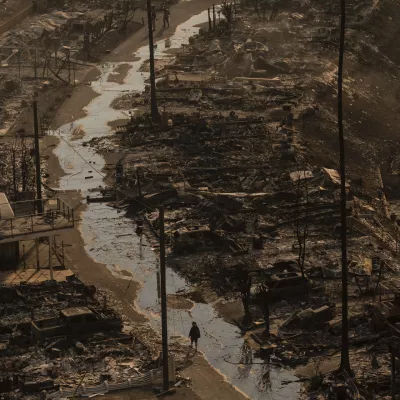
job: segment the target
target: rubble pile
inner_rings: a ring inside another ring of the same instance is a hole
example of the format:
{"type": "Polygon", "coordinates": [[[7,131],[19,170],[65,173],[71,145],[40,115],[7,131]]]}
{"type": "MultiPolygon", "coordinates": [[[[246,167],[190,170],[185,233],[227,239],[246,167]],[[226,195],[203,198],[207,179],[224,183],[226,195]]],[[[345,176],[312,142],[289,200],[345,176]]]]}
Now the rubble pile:
{"type": "MultiPolygon", "coordinates": [[[[0,92],[0,104],[2,109],[0,115],[1,134],[19,130],[18,124],[27,124],[17,120],[27,109],[35,94],[39,93],[39,102],[41,118],[50,119],[77,83],[76,72],[81,66],[97,60],[125,38],[126,33],[137,31],[143,26],[140,18],[133,21],[138,5],[123,8],[119,3],[113,4],[107,1],[96,1],[86,2],[76,1],[62,6],[45,2],[45,7],[3,33],[0,37],[0,66],[2,66],[0,92]],[[50,86],[53,90],[49,91],[50,86]]],[[[44,134],[50,129],[43,126],[44,134]]]]}
{"type": "MultiPolygon", "coordinates": [[[[112,145],[126,154],[118,167],[117,192],[123,204],[129,203],[129,215],[146,219],[151,232],[157,235],[159,227],[157,205],[164,204],[166,230],[169,248],[168,262],[195,287],[186,294],[213,292],[227,301],[238,300],[238,320],[220,310],[224,317],[235,321],[247,335],[248,345],[264,360],[292,368],[301,365],[295,372],[306,382],[304,395],[324,398],[337,382],[334,372],[338,367],[341,340],[340,191],[340,176],[337,170],[336,110],[333,105],[336,94],[336,48],[338,41],[337,6],[327,2],[316,4],[279,1],[267,14],[268,24],[245,1],[229,16],[225,3],[220,11],[225,17],[217,27],[203,28],[182,51],[176,51],[175,63],[167,62],[157,74],[157,91],[161,123],[154,126],[146,113],[151,93],[125,93],[112,104],[122,110],[139,109],[127,124],[118,128],[112,145]]],[[[383,396],[390,394],[390,337],[397,335],[399,287],[388,285],[399,272],[396,202],[387,202],[384,182],[390,182],[391,193],[395,193],[398,146],[364,132],[370,119],[354,105],[376,103],[383,93],[363,81],[370,72],[363,71],[345,76],[346,94],[349,100],[347,135],[349,151],[347,194],[350,348],[355,377],[346,380],[345,390],[368,399],[371,389],[383,396]],[[389,174],[377,168],[384,151],[391,153],[389,174]]],[[[352,72],[360,68],[360,35],[368,35],[371,21],[378,13],[373,2],[352,1],[349,11],[348,69],[352,72]]],[[[101,151],[110,149],[108,136],[106,146],[99,141],[89,143],[101,151]]]]}
{"type": "Polygon", "coordinates": [[[1,393],[12,392],[27,395],[45,390],[50,392],[59,388],[75,387],[81,382],[83,374],[86,385],[95,385],[105,381],[114,382],[134,377],[154,366],[150,352],[138,337],[133,334],[136,328],[123,321],[120,315],[107,304],[107,296],[100,292],[93,286],[87,286],[72,276],[65,282],[47,282],[37,285],[22,285],[11,287],[1,287],[0,292],[1,303],[0,310],[2,317],[0,328],[2,339],[0,359],[1,393]]]}

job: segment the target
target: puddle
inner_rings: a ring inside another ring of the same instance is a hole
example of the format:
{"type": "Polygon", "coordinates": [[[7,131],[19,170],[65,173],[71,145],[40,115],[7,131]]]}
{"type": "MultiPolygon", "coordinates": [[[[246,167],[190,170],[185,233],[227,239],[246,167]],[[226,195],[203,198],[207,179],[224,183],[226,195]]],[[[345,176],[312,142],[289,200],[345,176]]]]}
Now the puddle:
{"type": "MultiPolygon", "coordinates": [[[[249,354],[243,362],[243,340],[238,329],[219,318],[211,305],[195,303],[191,310],[170,309],[168,316],[170,337],[180,335],[187,337],[192,321],[196,320],[203,332],[199,348],[213,367],[217,369],[233,384],[251,399],[298,399],[299,384],[282,385],[282,381],[290,381],[296,378],[289,372],[264,364],[262,360],[251,359],[248,365],[242,363],[249,362],[249,354]]],[[[107,122],[128,117],[127,113],[110,108],[111,101],[123,91],[144,91],[144,80],[148,77],[148,73],[137,72],[141,65],[148,57],[148,46],[139,49],[136,54],[141,60],[128,63],[131,67],[123,84],[108,82],[108,78],[119,64],[111,63],[100,65],[101,75],[99,79],[92,83],[92,87],[99,95],[86,108],[87,115],[71,124],[64,125],[59,131],[62,140],[55,152],[66,174],[60,181],[60,188],[65,189],[80,189],[86,197],[89,189],[103,185],[103,176],[100,172],[104,165],[104,159],[90,148],[83,146],[84,142],[93,138],[108,135],[113,132],[107,122]],[[73,131],[76,126],[82,126],[86,137],[71,141],[73,131]]],[[[135,279],[143,284],[137,300],[137,307],[148,316],[151,324],[158,328],[160,323],[156,273],[158,262],[152,244],[143,239],[142,246],[134,232],[134,222],[115,210],[98,203],[91,203],[82,216],[81,231],[86,244],[85,249],[96,261],[107,264],[112,273],[125,279],[129,290],[129,281],[133,278],[127,274],[122,274],[121,270],[129,271],[135,279]]],[[[205,11],[179,26],[170,41],[172,48],[179,48],[188,41],[189,37],[198,32],[196,25],[206,22],[209,14],[205,11]]],[[[185,281],[168,268],[167,279],[167,293],[173,293],[187,286],[185,281]]],[[[157,42],[155,57],[161,58],[165,49],[165,40],[157,42]]]]}

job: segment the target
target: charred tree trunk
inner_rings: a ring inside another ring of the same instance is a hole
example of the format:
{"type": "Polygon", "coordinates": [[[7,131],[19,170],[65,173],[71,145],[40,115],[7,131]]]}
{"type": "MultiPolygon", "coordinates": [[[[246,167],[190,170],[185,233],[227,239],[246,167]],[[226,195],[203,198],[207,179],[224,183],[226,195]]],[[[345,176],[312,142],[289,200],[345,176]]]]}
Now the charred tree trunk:
{"type": "Polygon", "coordinates": [[[340,371],[351,374],[349,354],[348,321],[348,282],[347,259],[347,231],[346,208],[346,182],[344,134],[343,127],[343,72],[344,50],[345,39],[346,5],[346,0],[341,0],[340,36],[339,60],[338,65],[338,127],[340,154],[341,197],[340,201],[341,209],[341,248],[342,278],[342,341],[341,356],[340,371]]]}

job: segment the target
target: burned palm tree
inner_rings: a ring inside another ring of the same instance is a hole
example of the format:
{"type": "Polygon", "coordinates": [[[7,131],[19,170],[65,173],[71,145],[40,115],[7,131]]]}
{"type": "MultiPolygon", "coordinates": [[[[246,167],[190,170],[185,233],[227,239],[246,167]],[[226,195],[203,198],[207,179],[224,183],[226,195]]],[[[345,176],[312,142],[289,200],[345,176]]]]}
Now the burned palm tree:
{"type": "Polygon", "coordinates": [[[346,0],[341,0],[340,36],[338,71],[338,125],[340,156],[341,196],[340,202],[341,208],[341,252],[342,274],[342,342],[340,372],[351,374],[351,370],[349,357],[348,318],[348,282],[347,259],[347,231],[346,208],[346,189],[345,151],[343,125],[343,74],[344,46],[345,42],[346,0]]]}

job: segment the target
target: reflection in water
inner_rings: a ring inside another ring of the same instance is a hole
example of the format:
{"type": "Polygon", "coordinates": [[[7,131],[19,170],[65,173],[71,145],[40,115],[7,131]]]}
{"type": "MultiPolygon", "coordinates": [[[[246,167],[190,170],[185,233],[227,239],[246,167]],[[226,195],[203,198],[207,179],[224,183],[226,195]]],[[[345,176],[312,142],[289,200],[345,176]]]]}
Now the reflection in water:
{"type": "Polygon", "coordinates": [[[265,358],[264,363],[261,368],[261,372],[262,376],[259,382],[259,388],[260,392],[270,392],[272,388],[271,380],[270,367],[270,356],[268,355],[266,359],[265,358]]]}
{"type": "Polygon", "coordinates": [[[240,351],[240,356],[238,370],[240,379],[244,379],[248,377],[251,372],[252,368],[253,358],[252,350],[248,345],[246,341],[244,341],[240,351]]]}

